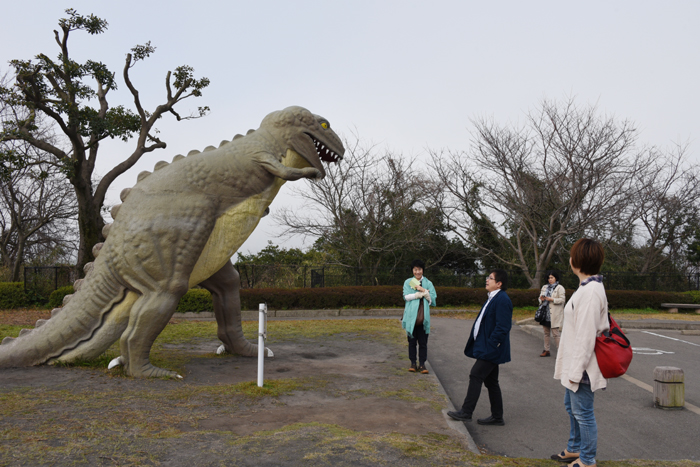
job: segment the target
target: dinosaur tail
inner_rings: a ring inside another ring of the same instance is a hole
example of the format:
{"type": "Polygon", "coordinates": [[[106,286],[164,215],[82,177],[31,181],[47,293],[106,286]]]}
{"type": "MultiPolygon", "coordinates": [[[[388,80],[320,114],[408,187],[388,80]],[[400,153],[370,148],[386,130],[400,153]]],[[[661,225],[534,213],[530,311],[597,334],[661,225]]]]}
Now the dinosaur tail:
{"type": "Polygon", "coordinates": [[[126,325],[123,318],[116,323],[110,316],[127,295],[127,290],[114,280],[104,262],[97,260],[85,280],[76,282],[77,293],[66,297],[63,308],[52,309],[52,317],[48,320],[39,320],[34,329],[22,329],[18,338],[5,338],[0,346],[0,368],[30,366],[59,360],[68,361],[78,358],[88,358],[97,356],[106,350],[120,335],[126,325]]]}

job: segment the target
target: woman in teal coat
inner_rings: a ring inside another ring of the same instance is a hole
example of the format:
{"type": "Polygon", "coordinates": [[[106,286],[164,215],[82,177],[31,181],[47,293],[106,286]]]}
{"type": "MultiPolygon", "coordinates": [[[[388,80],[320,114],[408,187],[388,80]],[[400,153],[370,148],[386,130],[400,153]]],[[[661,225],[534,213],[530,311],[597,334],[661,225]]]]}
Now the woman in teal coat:
{"type": "Polygon", "coordinates": [[[424,262],[420,260],[414,260],[411,265],[414,277],[406,280],[403,287],[403,295],[405,302],[405,308],[401,326],[407,333],[409,357],[411,365],[408,371],[412,372],[429,373],[424,364],[427,358],[427,343],[430,330],[430,307],[436,304],[436,292],[432,282],[422,275],[425,268],[424,262]],[[418,348],[418,367],[416,363],[416,344],[418,348]]]}

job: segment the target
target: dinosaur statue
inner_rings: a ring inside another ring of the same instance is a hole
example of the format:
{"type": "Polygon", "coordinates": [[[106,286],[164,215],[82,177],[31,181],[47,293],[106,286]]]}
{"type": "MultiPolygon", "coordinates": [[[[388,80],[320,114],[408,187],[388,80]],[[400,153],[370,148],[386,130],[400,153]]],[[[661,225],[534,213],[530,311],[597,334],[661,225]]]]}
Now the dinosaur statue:
{"type": "Polygon", "coordinates": [[[136,377],[181,377],[175,373],[152,365],[149,360],[151,346],[171,318],[181,297],[193,286],[199,284],[212,293],[219,337],[225,351],[247,356],[257,355],[257,346],[245,340],[241,327],[239,277],[230,259],[255,228],[285,181],[303,178],[320,179],[326,175],[322,162],[339,162],[344,152],[342,142],[326,120],[300,107],[289,107],[266,116],[258,129],[222,142],[219,146],[175,156],[172,163],[158,162],[153,173],[141,172],[133,188],[123,190],[120,196],[123,203],[112,208],[113,223],[104,227],[105,242],[94,246],[95,261],[85,266],[86,277],[73,284],[77,292],[64,298],[64,307],[52,310],[50,320],[39,320],[34,329],[23,329],[17,338],[6,337],[0,346],[0,368],[36,365],[97,357],[120,339],[120,354],[109,366],[124,365],[127,374],[136,377]]]}

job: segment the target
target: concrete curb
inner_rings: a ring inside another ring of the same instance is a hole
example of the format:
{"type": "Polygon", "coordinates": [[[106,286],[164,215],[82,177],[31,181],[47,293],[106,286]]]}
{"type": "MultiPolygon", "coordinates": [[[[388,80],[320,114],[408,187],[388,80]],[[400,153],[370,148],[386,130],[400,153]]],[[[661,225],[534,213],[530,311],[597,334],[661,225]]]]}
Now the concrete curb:
{"type": "Polygon", "coordinates": [[[457,432],[458,437],[462,443],[468,450],[477,455],[482,455],[469,432],[464,422],[457,421],[448,416],[447,412],[456,410],[439,379],[436,375],[429,361],[426,361],[426,367],[430,372],[429,376],[434,380],[446,402],[447,408],[442,410],[443,415],[449,428],[457,432]]]}
{"type": "MultiPolygon", "coordinates": [[[[626,329],[656,329],[679,330],[696,330],[700,331],[700,321],[663,320],[654,319],[642,320],[634,320],[618,319],[616,321],[621,328],[626,329]]],[[[515,323],[523,327],[531,326],[540,329],[540,335],[543,335],[542,326],[535,322],[533,318],[528,318],[515,323]]]]}

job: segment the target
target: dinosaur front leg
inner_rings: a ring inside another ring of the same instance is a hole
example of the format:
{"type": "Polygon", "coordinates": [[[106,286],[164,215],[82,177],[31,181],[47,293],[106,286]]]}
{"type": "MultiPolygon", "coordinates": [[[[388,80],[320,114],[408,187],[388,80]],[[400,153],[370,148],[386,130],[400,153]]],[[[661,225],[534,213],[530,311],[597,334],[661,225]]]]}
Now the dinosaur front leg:
{"type": "MultiPolygon", "coordinates": [[[[221,341],[225,350],[230,353],[235,353],[242,356],[257,356],[258,346],[248,341],[244,336],[241,325],[240,286],[240,280],[239,275],[232,263],[228,263],[207,280],[199,284],[212,294],[215,315],[218,327],[218,336],[221,341]]],[[[266,356],[273,356],[270,350],[266,348],[266,356]]]]}
{"type": "Polygon", "coordinates": [[[161,292],[150,291],[143,294],[134,304],[131,311],[127,328],[120,338],[121,362],[125,367],[127,374],[134,377],[182,377],[175,372],[159,368],[151,364],[149,358],[150,351],[154,341],[166,326],[172,316],[181,297],[185,293],[161,292]]]}
{"type": "Polygon", "coordinates": [[[287,181],[294,181],[302,178],[317,179],[323,178],[323,174],[317,169],[312,167],[298,168],[288,167],[273,159],[261,160],[260,163],[268,172],[275,176],[287,181]]]}

